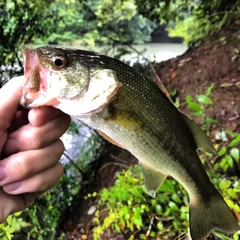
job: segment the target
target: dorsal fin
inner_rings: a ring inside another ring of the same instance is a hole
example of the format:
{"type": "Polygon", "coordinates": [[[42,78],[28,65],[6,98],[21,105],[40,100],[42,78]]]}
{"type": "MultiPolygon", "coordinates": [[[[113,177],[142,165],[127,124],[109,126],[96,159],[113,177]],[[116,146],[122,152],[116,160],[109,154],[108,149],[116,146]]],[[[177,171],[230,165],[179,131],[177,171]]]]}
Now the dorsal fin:
{"type": "Polygon", "coordinates": [[[197,146],[197,148],[201,149],[201,150],[212,154],[216,154],[217,153],[210,139],[202,129],[195,123],[186,116],[183,113],[182,115],[185,121],[189,127],[192,133],[197,146]]]}

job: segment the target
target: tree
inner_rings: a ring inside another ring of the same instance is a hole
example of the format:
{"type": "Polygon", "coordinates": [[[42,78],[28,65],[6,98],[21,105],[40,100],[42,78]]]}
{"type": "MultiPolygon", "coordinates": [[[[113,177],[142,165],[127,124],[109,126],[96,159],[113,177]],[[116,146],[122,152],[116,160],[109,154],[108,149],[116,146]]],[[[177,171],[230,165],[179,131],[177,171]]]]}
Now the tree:
{"type": "Polygon", "coordinates": [[[72,0],[67,2],[63,0],[57,0],[52,5],[55,10],[61,18],[57,29],[49,38],[49,42],[64,44],[70,44],[77,40],[78,43],[82,45],[109,44],[120,43],[124,44],[129,43],[139,44],[150,40],[151,34],[156,26],[156,24],[139,14],[138,13],[133,0],[119,0],[115,1],[99,0],[76,1],[72,0]]]}
{"type": "Polygon", "coordinates": [[[206,37],[210,34],[222,28],[228,24],[230,24],[239,17],[240,5],[240,0],[217,0],[213,1],[203,0],[159,0],[157,4],[155,0],[142,1],[144,0],[136,0],[136,3],[139,14],[146,16],[152,21],[159,23],[167,23],[167,28],[171,37],[178,36],[184,37],[186,43],[190,43],[206,37]]]}
{"type": "Polygon", "coordinates": [[[31,44],[72,44],[74,41],[82,45],[107,44],[130,44],[134,43],[136,44],[143,43],[150,40],[151,34],[156,26],[156,24],[139,14],[133,0],[117,0],[113,5],[113,1],[101,0],[75,1],[77,0],[38,0],[34,1],[28,0],[4,0],[0,5],[0,66],[3,70],[0,70],[0,79],[11,77],[16,74],[16,69],[11,69],[6,71],[6,66],[15,66],[15,62],[18,67],[17,74],[21,74],[23,70],[19,51],[24,45],[31,44]]]}
{"type": "MultiPolygon", "coordinates": [[[[21,60],[19,57],[19,52],[21,48],[25,45],[33,42],[37,38],[43,38],[51,34],[51,33],[56,26],[59,19],[55,12],[48,8],[48,5],[53,1],[49,0],[38,0],[34,1],[28,0],[5,0],[0,3],[0,67],[4,69],[0,74],[0,78],[5,78],[12,77],[13,73],[15,76],[15,70],[13,69],[6,74],[6,65],[9,65],[13,67],[16,62],[18,66],[22,67],[21,60]]],[[[17,70],[22,73],[22,68],[17,70]]]]}

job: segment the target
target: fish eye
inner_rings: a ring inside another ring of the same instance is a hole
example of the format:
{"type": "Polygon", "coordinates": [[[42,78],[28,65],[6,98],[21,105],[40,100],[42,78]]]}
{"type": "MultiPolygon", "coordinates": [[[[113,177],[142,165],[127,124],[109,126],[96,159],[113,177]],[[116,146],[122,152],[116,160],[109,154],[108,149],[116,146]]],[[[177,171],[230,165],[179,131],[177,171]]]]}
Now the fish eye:
{"type": "Polygon", "coordinates": [[[53,63],[56,67],[60,68],[65,67],[67,62],[65,58],[61,57],[57,57],[53,59],[53,63]]]}

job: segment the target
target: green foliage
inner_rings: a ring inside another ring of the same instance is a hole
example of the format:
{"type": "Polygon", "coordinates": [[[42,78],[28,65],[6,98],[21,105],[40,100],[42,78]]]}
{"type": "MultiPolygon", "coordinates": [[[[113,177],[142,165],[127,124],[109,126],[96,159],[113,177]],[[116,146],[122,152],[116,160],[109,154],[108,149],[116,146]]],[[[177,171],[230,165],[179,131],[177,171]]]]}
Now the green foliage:
{"type": "Polygon", "coordinates": [[[239,240],[240,236],[240,233],[238,232],[236,232],[233,236],[233,238],[228,237],[225,235],[224,234],[215,232],[215,235],[221,239],[222,240],[239,240]]]}
{"type": "MultiPolygon", "coordinates": [[[[136,165],[131,167],[126,171],[119,174],[114,186],[109,189],[103,189],[99,195],[100,198],[98,208],[95,215],[94,220],[98,226],[94,228],[94,235],[95,239],[100,239],[101,234],[110,228],[118,232],[123,232],[127,229],[133,232],[137,231],[139,235],[140,239],[146,239],[148,236],[153,237],[160,237],[163,239],[170,239],[167,237],[174,236],[175,232],[182,233],[186,233],[186,229],[188,226],[188,208],[182,205],[183,203],[187,204],[187,195],[184,189],[173,179],[167,179],[154,199],[147,194],[143,182],[143,178],[140,167],[136,165]],[[107,217],[100,223],[101,216],[107,213],[107,217]]],[[[134,234],[130,237],[134,239],[134,234]]]]}
{"type": "Polygon", "coordinates": [[[173,23],[175,24],[169,24],[167,28],[170,37],[178,37],[180,36],[184,38],[184,43],[187,44],[193,42],[193,43],[201,39],[205,38],[212,28],[211,22],[206,18],[202,18],[199,20],[197,16],[191,16],[184,20],[180,20],[178,19],[173,23]]]}
{"type": "Polygon", "coordinates": [[[75,1],[68,1],[68,3],[62,0],[58,0],[52,4],[52,8],[56,11],[61,18],[58,27],[53,34],[49,37],[48,41],[60,44],[71,44],[74,42],[78,45],[112,44],[121,43],[143,43],[146,41],[150,40],[150,34],[156,26],[154,23],[138,14],[133,0],[124,0],[126,1],[119,0],[114,2],[105,0],[75,1]]]}
{"type": "Polygon", "coordinates": [[[79,130],[80,126],[78,122],[74,121],[71,121],[71,123],[69,127],[68,132],[72,134],[80,134],[79,130]]]}
{"type": "Polygon", "coordinates": [[[231,23],[239,17],[240,4],[240,0],[224,0],[206,1],[202,0],[198,1],[192,0],[162,0],[157,3],[153,0],[144,1],[142,0],[136,0],[136,4],[138,9],[138,12],[144,16],[148,16],[149,19],[158,23],[167,23],[167,29],[170,37],[180,36],[184,38],[186,43],[193,43],[200,39],[203,39],[212,33],[231,23]]]}
{"type": "Polygon", "coordinates": [[[214,170],[219,171],[223,173],[225,173],[232,169],[232,170],[238,166],[240,161],[240,153],[239,148],[240,144],[240,134],[238,133],[233,133],[229,131],[222,131],[224,130],[217,132],[217,138],[221,137],[222,135],[225,137],[220,140],[226,141],[226,138],[229,142],[229,146],[219,145],[217,143],[216,147],[218,148],[218,157],[214,162],[213,166],[214,170]]]}
{"type": "Polygon", "coordinates": [[[131,20],[132,17],[137,14],[137,10],[136,8],[135,1],[131,0],[117,0],[113,2],[108,0],[102,0],[98,6],[98,8],[96,14],[100,20],[99,24],[97,25],[101,26],[109,22],[113,22],[114,21],[119,22],[126,19],[131,20]],[[114,13],[114,14],[111,13],[115,12],[114,13]]]}
{"type": "Polygon", "coordinates": [[[50,34],[56,26],[58,21],[58,16],[47,6],[53,1],[49,0],[38,0],[34,1],[28,0],[3,0],[0,4],[0,87],[5,81],[14,76],[22,74],[23,70],[20,51],[23,46],[27,44],[32,43],[34,39],[41,38],[42,40],[50,34]],[[3,70],[1,69],[3,66],[3,70]]]}
{"type": "MultiPolygon", "coordinates": [[[[215,186],[221,193],[230,209],[232,209],[235,213],[239,214],[240,212],[240,206],[238,200],[239,200],[240,190],[240,181],[238,177],[236,176],[225,177],[225,176],[221,174],[211,173],[210,176],[212,181],[215,186]]],[[[227,240],[235,240],[239,239],[240,235],[240,232],[238,231],[231,236],[233,237],[229,237],[221,233],[215,232],[214,232],[216,236],[220,237],[220,239],[227,240]]]]}
{"type": "Polygon", "coordinates": [[[32,42],[33,38],[38,38],[46,36],[50,34],[55,26],[58,19],[57,16],[47,7],[52,1],[44,0],[31,1],[29,0],[5,0],[0,6],[1,11],[0,18],[0,65],[5,64],[13,64],[18,58],[18,64],[22,65],[18,57],[18,52],[20,48],[24,45],[32,42]]]}
{"type": "MultiPolygon", "coordinates": [[[[104,231],[109,231],[109,229],[122,233],[130,231],[132,234],[129,239],[146,239],[149,237],[154,238],[169,239],[186,233],[189,226],[189,219],[188,198],[187,193],[180,184],[171,178],[167,179],[157,193],[156,198],[152,198],[147,195],[143,182],[143,177],[141,173],[141,168],[136,165],[131,167],[126,171],[119,174],[114,186],[109,189],[103,189],[99,194],[98,209],[95,214],[94,220],[97,226],[93,230],[95,239],[100,239],[104,231]],[[106,216],[103,221],[99,220],[106,216]],[[134,235],[136,232],[138,235],[134,235]]],[[[208,172],[216,188],[219,189],[229,207],[240,214],[240,207],[238,203],[238,199],[240,192],[240,180],[236,177],[225,177],[220,174],[208,172]]],[[[223,239],[235,239],[240,233],[235,233],[233,238],[228,238],[222,233],[223,239]]],[[[96,192],[92,195],[96,196],[96,192]]]]}
{"type": "MultiPolygon", "coordinates": [[[[143,185],[143,178],[141,173],[141,169],[137,166],[133,166],[118,175],[115,185],[109,189],[103,189],[99,194],[98,209],[95,214],[94,220],[97,226],[93,230],[95,239],[100,239],[104,231],[109,231],[109,229],[122,233],[130,231],[132,234],[129,239],[146,239],[149,237],[153,238],[170,239],[187,233],[187,229],[189,225],[189,220],[188,197],[186,192],[180,184],[173,179],[167,179],[162,186],[154,199],[148,196],[143,185]],[[99,220],[106,216],[103,221],[99,220]]],[[[225,177],[219,174],[209,172],[209,175],[216,188],[219,189],[229,207],[236,212],[240,213],[240,208],[238,201],[240,190],[240,180],[236,177],[225,177]]],[[[239,233],[235,233],[232,238],[226,236],[217,232],[216,235],[221,235],[223,239],[238,239],[239,233]]],[[[96,192],[92,195],[96,196],[96,192]]]]}
{"type": "Polygon", "coordinates": [[[30,225],[30,223],[25,222],[21,217],[21,212],[19,212],[9,216],[6,221],[5,223],[0,224],[0,239],[2,239],[11,240],[13,236],[13,233],[19,232],[21,229],[26,227],[30,225]]]}
{"type": "Polygon", "coordinates": [[[197,116],[202,118],[202,124],[204,128],[208,128],[210,123],[216,123],[216,121],[215,119],[206,117],[205,112],[204,110],[208,107],[212,105],[213,103],[210,97],[212,91],[214,87],[214,84],[211,84],[208,88],[205,93],[200,95],[196,96],[196,101],[193,100],[192,96],[188,95],[186,97],[186,103],[188,107],[193,115],[193,116],[197,116]]]}
{"type": "MultiPolygon", "coordinates": [[[[213,167],[214,170],[219,171],[225,174],[228,170],[233,169],[239,164],[240,158],[240,152],[238,147],[240,142],[240,134],[232,132],[228,130],[218,130],[216,133],[216,139],[225,142],[229,142],[229,145],[227,146],[216,144],[215,146],[218,150],[218,159],[214,162],[213,167]]],[[[205,113],[206,108],[212,105],[213,103],[210,97],[212,91],[214,87],[214,83],[206,90],[205,94],[200,95],[196,96],[197,101],[194,101],[192,97],[189,95],[186,96],[186,102],[188,107],[191,111],[194,116],[202,117],[202,127],[208,130],[210,125],[217,122],[216,119],[208,118],[205,113]]]]}

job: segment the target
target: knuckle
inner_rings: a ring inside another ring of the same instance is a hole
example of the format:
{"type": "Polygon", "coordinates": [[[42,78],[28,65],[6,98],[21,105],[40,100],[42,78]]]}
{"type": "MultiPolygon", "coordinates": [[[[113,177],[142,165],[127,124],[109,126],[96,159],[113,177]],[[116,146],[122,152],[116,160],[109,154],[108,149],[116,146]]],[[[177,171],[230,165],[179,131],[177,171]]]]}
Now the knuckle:
{"type": "Polygon", "coordinates": [[[42,136],[40,131],[39,131],[35,128],[31,126],[26,126],[26,128],[22,129],[22,133],[20,134],[20,138],[21,138],[19,142],[19,149],[23,149],[22,148],[25,150],[36,149],[41,148],[43,140],[45,136],[42,136]],[[21,148],[20,146],[21,144],[22,146],[21,148]]]}
{"type": "Polygon", "coordinates": [[[38,189],[40,189],[40,191],[46,191],[55,186],[59,181],[63,173],[63,168],[61,164],[59,163],[58,163],[51,168],[49,169],[48,170],[45,177],[38,180],[37,187],[38,185],[38,189]],[[54,175],[51,173],[54,172],[54,175]]]}
{"type": "Polygon", "coordinates": [[[62,155],[64,151],[64,145],[61,139],[59,139],[55,141],[52,147],[52,148],[56,149],[54,150],[55,156],[55,157],[59,159],[62,155]]]}

